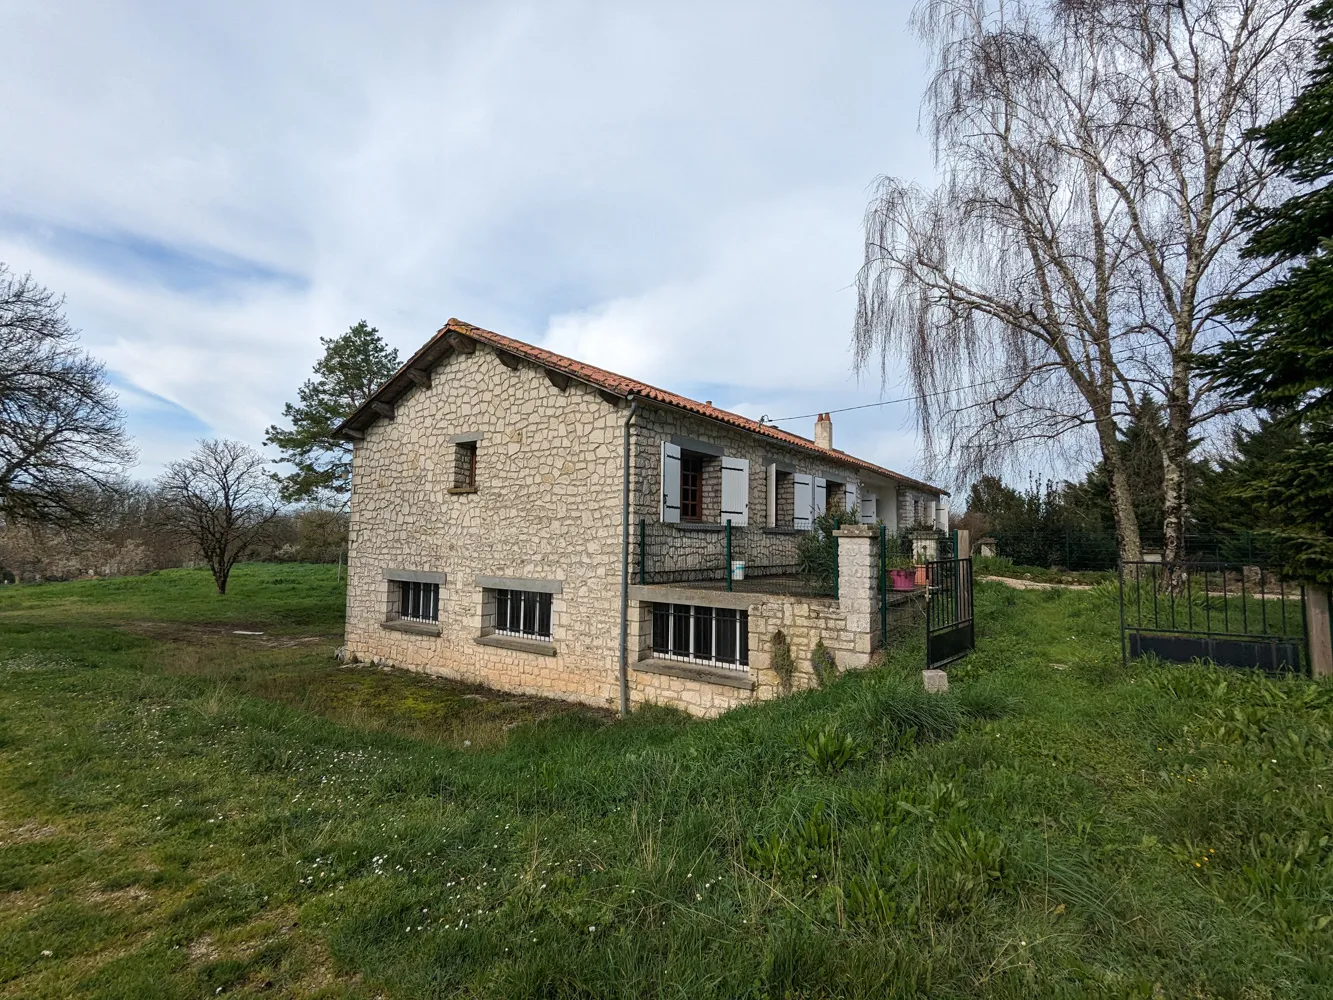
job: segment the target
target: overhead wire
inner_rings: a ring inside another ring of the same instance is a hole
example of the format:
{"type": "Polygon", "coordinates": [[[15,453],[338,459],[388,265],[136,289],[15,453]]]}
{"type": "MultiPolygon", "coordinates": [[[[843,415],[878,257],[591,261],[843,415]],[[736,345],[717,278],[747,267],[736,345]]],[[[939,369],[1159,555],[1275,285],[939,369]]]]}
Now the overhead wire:
{"type": "Polygon", "coordinates": [[[956,388],[940,390],[922,395],[886,400],[846,407],[826,410],[814,413],[776,418],[769,417],[765,414],[759,418],[759,423],[775,425],[785,421],[816,418],[824,414],[842,413],[898,403],[913,402],[919,399],[927,398],[984,386],[1008,380],[1004,378],[996,378],[956,388]]]}

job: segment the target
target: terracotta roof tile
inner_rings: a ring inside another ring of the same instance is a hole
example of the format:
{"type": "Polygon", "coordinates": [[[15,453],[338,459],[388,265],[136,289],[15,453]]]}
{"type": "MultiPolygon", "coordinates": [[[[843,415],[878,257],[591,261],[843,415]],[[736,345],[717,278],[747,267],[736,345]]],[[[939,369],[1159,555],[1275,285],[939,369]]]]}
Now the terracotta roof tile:
{"type": "Polygon", "coordinates": [[[781,429],[597,367],[452,318],[360,408],[336,430],[341,432],[373,422],[376,416],[372,403],[395,400],[411,384],[405,372],[439,355],[450,334],[461,335],[570,377],[596,388],[621,396],[631,395],[712,419],[820,456],[895,480],[930,493],[948,495],[948,491],[860,459],[840,450],[820,448],[811,440],[781,429]]]}

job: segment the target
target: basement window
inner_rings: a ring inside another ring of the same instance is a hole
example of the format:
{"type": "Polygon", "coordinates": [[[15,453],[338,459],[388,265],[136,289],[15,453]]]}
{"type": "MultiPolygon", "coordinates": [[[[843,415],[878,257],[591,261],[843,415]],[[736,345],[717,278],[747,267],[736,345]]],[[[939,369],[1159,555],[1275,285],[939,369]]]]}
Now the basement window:
{"type": "Polygon", "coordinates": [[[508,637],[552,641],[552,597],[549,593],[502,589],[496,589],[494,593],[494,634],[508,637]]]}
{"type": "Polygon", "coordinates": [[[748,611],[741,609],[718,608],[677,604],[655,603],[653,607],[653,653],[655,657],[739,670],[746,670],[748,666],[748,611]]]}
{"type": "Polygon", "coordinates": [[[439,583],[390,580],[390,605],[388,617],[389,621],[400,620],[412,622],[435,623],[439,621],[439,583]]]}

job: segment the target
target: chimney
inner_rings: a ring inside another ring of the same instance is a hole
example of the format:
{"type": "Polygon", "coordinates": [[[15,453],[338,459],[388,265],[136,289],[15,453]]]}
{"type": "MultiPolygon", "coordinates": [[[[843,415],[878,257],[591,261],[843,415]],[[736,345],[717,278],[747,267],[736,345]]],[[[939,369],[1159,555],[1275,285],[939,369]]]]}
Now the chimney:
{"type": "Polygon", "coordinates": [[[814,441],[817,447],[829,450],[833,448],[831,416],[827,413],[820,413],[816,421],[814,431],[814,441]]]}

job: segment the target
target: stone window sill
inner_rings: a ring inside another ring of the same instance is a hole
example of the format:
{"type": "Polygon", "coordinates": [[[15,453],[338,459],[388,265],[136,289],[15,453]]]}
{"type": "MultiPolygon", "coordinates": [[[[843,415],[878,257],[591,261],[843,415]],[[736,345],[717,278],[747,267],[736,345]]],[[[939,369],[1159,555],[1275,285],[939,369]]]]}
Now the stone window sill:
{"type": "Polygon", "coordinates": [[[447,492],[452,495],[470,494],[474,494],[478,492],[478,488],[474,486],[469,487],[457,487],[449,488],[447,492]]]}
{"type": "Polygon", "coordinates": [[[552,642],[519,638],[515,637],[490,634],[474,638],[475,644],[532,653],[547,656],[557,656],[557,649],[552,642]]]}
{"type": "Polygon", "coordinates": [[[383,629],[421,635],[436,636],[441,635],[441,627],[436,623],[419,622],[399,620],[390,620],[380,623],[383,629]]]}
{"type": "Polygon", "coordinates": [[[633,668],[637,671],[663,675],[749,690],[755,689],[755,680],[747,670],[737,670],[709,667],[702,664],[695,664],[679,661],[649,657],[634,663],[633,668]]]}

